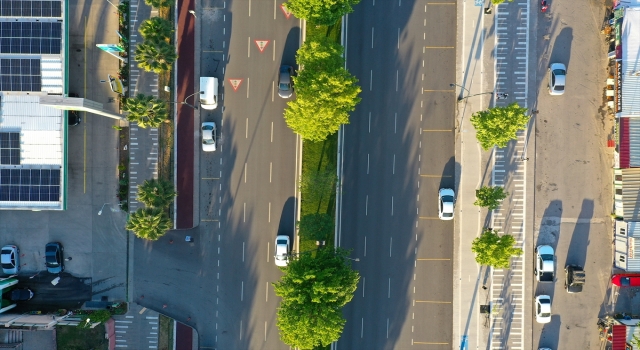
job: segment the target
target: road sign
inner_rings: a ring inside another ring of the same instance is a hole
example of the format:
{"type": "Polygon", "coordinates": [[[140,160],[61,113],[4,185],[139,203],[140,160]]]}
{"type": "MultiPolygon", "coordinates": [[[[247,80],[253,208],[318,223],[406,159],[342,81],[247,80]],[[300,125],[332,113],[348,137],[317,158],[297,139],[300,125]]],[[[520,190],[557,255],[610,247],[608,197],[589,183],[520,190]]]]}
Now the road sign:
{"type": "Polygon", "coordinates": [[[287,9],[286,8],[284,5],[281,5],[280,7],[284,14],[287,19],[289,19],[292,13],[287,9]]]}
{"type": "Polygon", "coordinates": [[[262,53],[268,44],[269,42],[269,40],[255,40],[255,42],[259,49],[261,53],[262,53]]]}
{"type": "Polygon", "coordinates": [[[229,78],[228,80],[230,83],[235,93],[239,87],[243,79],[235,79],[229,78]]]}

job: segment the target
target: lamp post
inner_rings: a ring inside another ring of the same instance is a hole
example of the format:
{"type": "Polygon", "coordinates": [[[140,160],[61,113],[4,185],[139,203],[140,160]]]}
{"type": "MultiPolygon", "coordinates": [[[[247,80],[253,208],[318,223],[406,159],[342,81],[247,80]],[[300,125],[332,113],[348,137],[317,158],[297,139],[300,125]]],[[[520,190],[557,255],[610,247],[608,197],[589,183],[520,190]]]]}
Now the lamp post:
{"type": "Polygon", "coordinates": [[[179,104],[183,104],[188,106],[196,110],[198,110],[198,107],[194,105],[192,105],[187,102],[187,99],[197,94],[202,94],[205,92],[203,91],[198,91],[186,97],[183,102],[179,102],[167,101],[170,103],[179,104]]]}
{"type": "Polygon", "coordinates": [[[194,10],[189,10],[188,12],[194,16],[194,18],[197,18],[196,14],[194,10]]]}
{"type": "Polygon", "coordinates": [[[102,215],[103,210],[106,205],[111,204],[109,203],[104,203],[100,210],[99,209],[98,215],[102,215]]]}
{"type": "Polygon", "coordinates": [[[470,91],[463,86],[453,83],[451,83],[450,86],[451,87],[457,86],[467,91],[467,96],[459,96],[457,99],[457,101],[461,101],[470,97],[472,97],[485,94],[492,94],[493,96],[493,91],[480,93],[475,94],[471,95],[470,91]]]}
{"type": "Polygon", "coordinates": [[[361,261],[360,260],[359,258],[354,258],[346,257],[346,256],[343,258],[347,259],[357,262],[361,261]]]}

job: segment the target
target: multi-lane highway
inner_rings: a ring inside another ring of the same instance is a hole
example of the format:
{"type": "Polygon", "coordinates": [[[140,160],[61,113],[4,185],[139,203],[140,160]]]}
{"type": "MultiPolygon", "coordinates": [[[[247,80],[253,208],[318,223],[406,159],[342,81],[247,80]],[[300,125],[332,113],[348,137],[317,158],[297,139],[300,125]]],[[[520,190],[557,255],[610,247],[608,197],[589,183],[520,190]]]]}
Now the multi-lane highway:
{"type": "Polygon", "coordinates": [[[296,209],[296,177],[300,150],[298,137],[285,125],[283,114],[286,101],[277,96],[277,80],[280,64],[295,65],[295,53],[300,44],[300,21],[292,16],[288,18],[275,1],[236,1],[208,0],[196,9],[199,32],[200,76],[213,76],[220,80],[221,103],[215,111],[200,110],[194,137],[199,138],[199,122],[214,121],[218,126],[218,149],[211,153],[203,153],[198,146],[194,152],[201,158],[195,170],[198,175],[200,221],[196,229],[188,231],[173,231],[157,242],[135,244],[135,298],[140,304],[159,309],[178,320],[195,326],[200,336],[200,347],[210,349],[288,349],[280,340],[276,323],[276,310],[280,300],[273,292],[272,282],[279,280],[281,273],[273,261],[274,241],[277,234],[293,235],[296,209]],[[192,235],[194,242],[185,242],[185,235],[192,235]]]}
{"type": "Polygon", "coordinates": [[[345,25],[347,45],[347,69],[358,78],[363,89],[361,102],[341,136],[344,145],[341,214],[338,221],[340,232],[339,239],[342,247],[353,250],[353,255],[361,260],[353,265],[362,275],[354,300],[346,306],[344,313],[347,321],[338,349],[376,349],[407,348],[413,345],[427,346],[431,349],[450,349],[452,345],[452,295],[453,221],[438,220],[438,188],[456,188],[455,161],[454,110],[457,96],[448,84],[455,83],[456,41],[456,1],[423,2],[363,0],[349,16],[345,25]]]}

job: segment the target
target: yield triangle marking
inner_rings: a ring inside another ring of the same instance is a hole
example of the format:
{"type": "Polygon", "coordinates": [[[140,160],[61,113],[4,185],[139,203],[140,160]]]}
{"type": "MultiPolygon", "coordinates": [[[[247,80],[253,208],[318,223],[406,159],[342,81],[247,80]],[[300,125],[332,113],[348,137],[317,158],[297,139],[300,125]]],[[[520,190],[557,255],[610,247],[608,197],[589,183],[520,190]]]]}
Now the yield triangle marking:
{"type": "Polygon", "coordinates": [[[237,92],[237,90],[241,84],[243,79],[235,79],[229,78],[228,80],[230,83],[235,93],[236,90],[237,92]]]}
{"type": "Polygon", "coordinates": [[[283,5],[285,4],[281,5],[280,6],[280,7],[284,14],[287,19],[289,19],[292,13],[283,5]]]}
{"type": "Polygon", "coordinates": [[[255,42],[259,49],[261,53],[262,53],[268,44],[269,42],[269,40],[255,40],[255,42]]]}

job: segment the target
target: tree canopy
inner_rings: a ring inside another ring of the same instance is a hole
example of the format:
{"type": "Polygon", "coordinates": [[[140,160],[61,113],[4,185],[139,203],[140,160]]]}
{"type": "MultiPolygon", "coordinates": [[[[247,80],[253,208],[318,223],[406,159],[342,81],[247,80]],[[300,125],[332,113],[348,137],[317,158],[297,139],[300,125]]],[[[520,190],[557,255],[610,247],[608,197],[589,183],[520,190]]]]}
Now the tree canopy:
{"type": "Polygon", "coordinates": [[[501,201],[507,197],[508,193],[509,192],[505,192],[503,188],[498,186],[494,187],[484,186],[477,190],[476,191],[476,200],[473,204],[480,207],[486,207],[490,210],[495,210],[499,206],[501,201]]]}
{"type": "Polygon", "coordinates": [[[165,234],[168,230],[172,228],[172,222],[163,208],[140,208],[131,214],[126,225],[126,229],[131,231],[140,238],[155,241],[165,234]]]}
{"type": "Polygon", "coordinates": [[[131,122],[136,122],[140,128],[157,127],[163,122],[168,119],[168,114],[166,102],[143,94],[139,94],[132,98],[127,98],[123,99],[123,109],[127,114],[127,119],[131,122]]]}
{"type": "Polygon", "coordinates": [[[349,262],[346,258],[348,252],[341,249],[324,248],[317,251],[315,255],[310,253],[302,253],[297,258],[291,259],[280,281],[274,284],[275,294],[283,298],[277,312],[277,323],[282,341],[292,347],[303,349],[311,349],[317,346],[326,346],[339,339],[346,321],[343,317],[341,308],[352,299],[360,277],[357,271],[352,270],[349,262]]]}
{"type": "Polygon", "coordinates": [[[169,8],[174,4],[174,0],[145,0],[145,3],[148,5],[158,9],[163,8],[169,8]]]}
{"type": "Polygon", "coordinates": [[[494,146],[505,147],[509,141],[516,139],[518,131],[526,128],[529,118],[526,114],[527,109],[520,106],[515,102],[510,105],[505,107],[496,107],[486,110],[474,113],[471,119],[471,123],[475,127],[477,139],[484,150],[487,150],[494,146]]]}
{"type": "Polygon", "coordinates": [[[512,235],[504,235],[500,236],[497,231],[487,227],[480,236],[474,239],[472,243],[472,250],[476,255],[476,262],[481,265],[499,268],[509,268],[511,257],[515,256],[519,256],[523,253],[522,249],[514,247],[515,239],[512,235]]]}
{"type": "Polygon", "coordinates": [[[143,203],[148,207],[165,208],[169,206],[177,194],[172,183],[161,179],[152,179],[148,180],[145,180],[143,184],[138,185],[138,191],[137,196],[139,201],[143,203]]]}
{"type": "Polygon", "coordinates": [[[170,21],[164,19],[160,17],[153,17],[142,22],[139,28],[140,35],[146,40],[157,41],[167,41],[173,32],[174,30],[170,21]]]}
{"type": "Polygon", "coordinates": [[[343,47],[327,40],[307,41],[298,51],[296,55],[297,63],[303,68],[293,79],[296,91],[296,99],[289,102],[284,114],[287,125],[304,139],[311,141],[323,141],[329,135],[338,131],[341,125],[349,123],[349,114],[361,100],[358,96],[362,89],[357,84],[357,79],[344,68],[344,60],[342,56],[343,47]]]}
{"type": "Polygon", "coordinates": [[[283,5],[298,18],[307,20],[310,24],[317,25],[333,25],[345,14],[353,12],[352,6],[358,4],[361,0],[289,0],[283,5]]]}
{"type": "Polygon", "coordinates": [[[148,72],[161,73],[171,69],[171,67],[178,57],[174,46],[170,45],[165,40],[146,40],[137,46],[135,52],[134,59],[139,65],[143,69],[148,72]]]}

